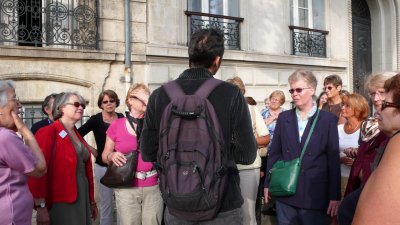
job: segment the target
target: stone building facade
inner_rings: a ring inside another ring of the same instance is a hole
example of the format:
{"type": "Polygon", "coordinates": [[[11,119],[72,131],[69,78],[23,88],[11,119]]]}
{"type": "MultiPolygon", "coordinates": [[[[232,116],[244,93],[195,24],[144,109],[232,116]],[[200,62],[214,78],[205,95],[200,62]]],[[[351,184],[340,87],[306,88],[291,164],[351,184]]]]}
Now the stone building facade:
{"type": "MultiPolygon", "coordinates": [[[[98,94],[104,89],[114,89],[123,101],[126,92],[131,83],[140,82],[147,83],[152,90],[163,83],[175,78],[188,67],[187,50],[187,43],[191,33],[200,27],[213,26],[224,30],[227,48],[221,68],[216,77],[225,80],[237,74],[243,79],[247,87],[247,95],[254,97],[259,103],[275,89],[283,90],[289,102],[287,77],[295,70],[300,68],[314,71],[319,80],[318,91],[323,89],[321,81],[326,75],[339,74],[344,82],[344,89],[362,91],[363,80],[370,72],[397,71],[400,65],[400,57],[399,0],[230,0],[27,0],[0,0],[0,79],[11,79],[16,81],[17,93],[26,109],[25,115],[29,117],[32,107],[35,111],[45,96],[53,92],[76,91],[84,96],[88,103],[86,115],[92,115],[98,112],[97,103],[98,94]],[[78,40],[90,39],[87,46],[74,39],[75,30],[85,34],[90,26],[95,27],[78,40]],[[65,43],[57,45],[58,38],[52,35],[57,28],[62,39],[70,28],[70,35],[65,43]],[[19,32],[23,29],[30,31],[37,29],[43,33],[28,38],[19,32]],[[125,31],[129,27],[130,31],[129,45],[125,45],[125,31]],[[26,26],[26,20],[39,21],[39,28],[32,25],[26,26]],[[83,24],[92,17],[94,21],[87,25],[83,24]],[[129,16],[125,16],[127,4],[129,16]],[[126,53],[126,46],[130,46],[130,51],[126,53]],[[60,18],[67,18],[66,20],[59,22],[60,18]],[[34,18],[38,14],[42,15],[34,18]]],[[[117,111],[125,111],[123,103],[117,111]]]]}

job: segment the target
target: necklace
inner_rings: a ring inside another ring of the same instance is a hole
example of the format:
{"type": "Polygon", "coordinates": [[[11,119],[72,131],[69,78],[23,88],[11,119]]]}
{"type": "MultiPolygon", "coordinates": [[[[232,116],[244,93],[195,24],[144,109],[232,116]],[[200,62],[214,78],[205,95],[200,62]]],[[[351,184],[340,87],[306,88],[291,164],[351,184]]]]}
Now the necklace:
{"type": "Polygon", "coordinates": [[[357,124],[357,126],[355,126],[352,130],[348,130],[350,129],[350,123],[345,123],[344,128],[345,133],[350,134],[354,133],[358,128],[359,130],[359,128],[361,124],[362,123],[357,124]]]}

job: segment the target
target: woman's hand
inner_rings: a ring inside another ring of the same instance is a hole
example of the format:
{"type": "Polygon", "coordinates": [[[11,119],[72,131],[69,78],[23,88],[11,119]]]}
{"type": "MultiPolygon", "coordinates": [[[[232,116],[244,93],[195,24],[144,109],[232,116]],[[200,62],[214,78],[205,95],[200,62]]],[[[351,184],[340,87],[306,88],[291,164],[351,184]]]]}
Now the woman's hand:
{"type": "Polygon", "coordinates": [[[26,130],[28,130],[29,132],[29,130],[26,126],[22,119],[13,111],[11,111],[11,115],[13,119],[15,126],[15,127],[19,133],[23,136],[27,135],[26,134],[26,130]]]}
{"type": "Polygon", "coordinates": [[[341,163],[347,166],[352,166],[352,165],[354,161],[354,159],[350,157],[345,156],[340,158],[341,163]]]}
{"type": "Polygon", "coordinates": [[[92,203],[91,204],[91,217],[93,220],[97,220],[96,219],[98,215],[98,211],[99,213],[97,206],[95,202],[94,202],[92,203]]]}
{"type": "Polygon", "coordinates": [[[37,225],[49,225],[50,223],[50,219],[48,211],[46,207],[42,208],[37,208],[36,211],[37,209],[37,214],[36,218],[37,222],[37,225]]]}
{"type": "Polygon", "coordinates": [[[113,162],[115,165],[119,167],[124,165],[125,164],[127,160],[126,158],[122,153],[118,152],[112,152],[114,153],[110,153],[109,158],[109,160],[113,162]]]}
{"type": "Polygon", "coordinates": [[[347,157],[354,158],[355,158],[358,152],[358,148],[346,148],[348,149],[344,149],[344,153],[345,153],[347,157]]]}

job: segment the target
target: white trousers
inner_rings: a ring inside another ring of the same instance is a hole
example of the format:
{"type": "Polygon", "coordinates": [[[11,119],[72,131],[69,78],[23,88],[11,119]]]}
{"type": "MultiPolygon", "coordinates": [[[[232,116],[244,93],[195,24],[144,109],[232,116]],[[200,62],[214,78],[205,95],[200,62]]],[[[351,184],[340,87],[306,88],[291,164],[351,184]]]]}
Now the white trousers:
{"type": "Polygon", "coordinates": [[[260,177],[260,169],[259,168],[255,169],[248,169],[239,171],[241,192],[244,202],[242,206],[243,220],[243,224],[248,225],[257,225],[257,223],[255,215],[255,211],[257,195],[260,177]]]}

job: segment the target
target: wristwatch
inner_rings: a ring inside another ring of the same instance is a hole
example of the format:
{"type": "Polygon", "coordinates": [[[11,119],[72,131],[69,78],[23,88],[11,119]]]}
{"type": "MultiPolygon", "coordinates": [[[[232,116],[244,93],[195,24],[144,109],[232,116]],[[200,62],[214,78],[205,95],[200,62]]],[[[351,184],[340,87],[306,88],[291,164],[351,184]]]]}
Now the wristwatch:
{"type": "Polygon", "coordinates": [[[35,207],[38,208],[45,208],[46,206],[45,202],[42,202],[38,204],[35,204],[35,207]]]}

